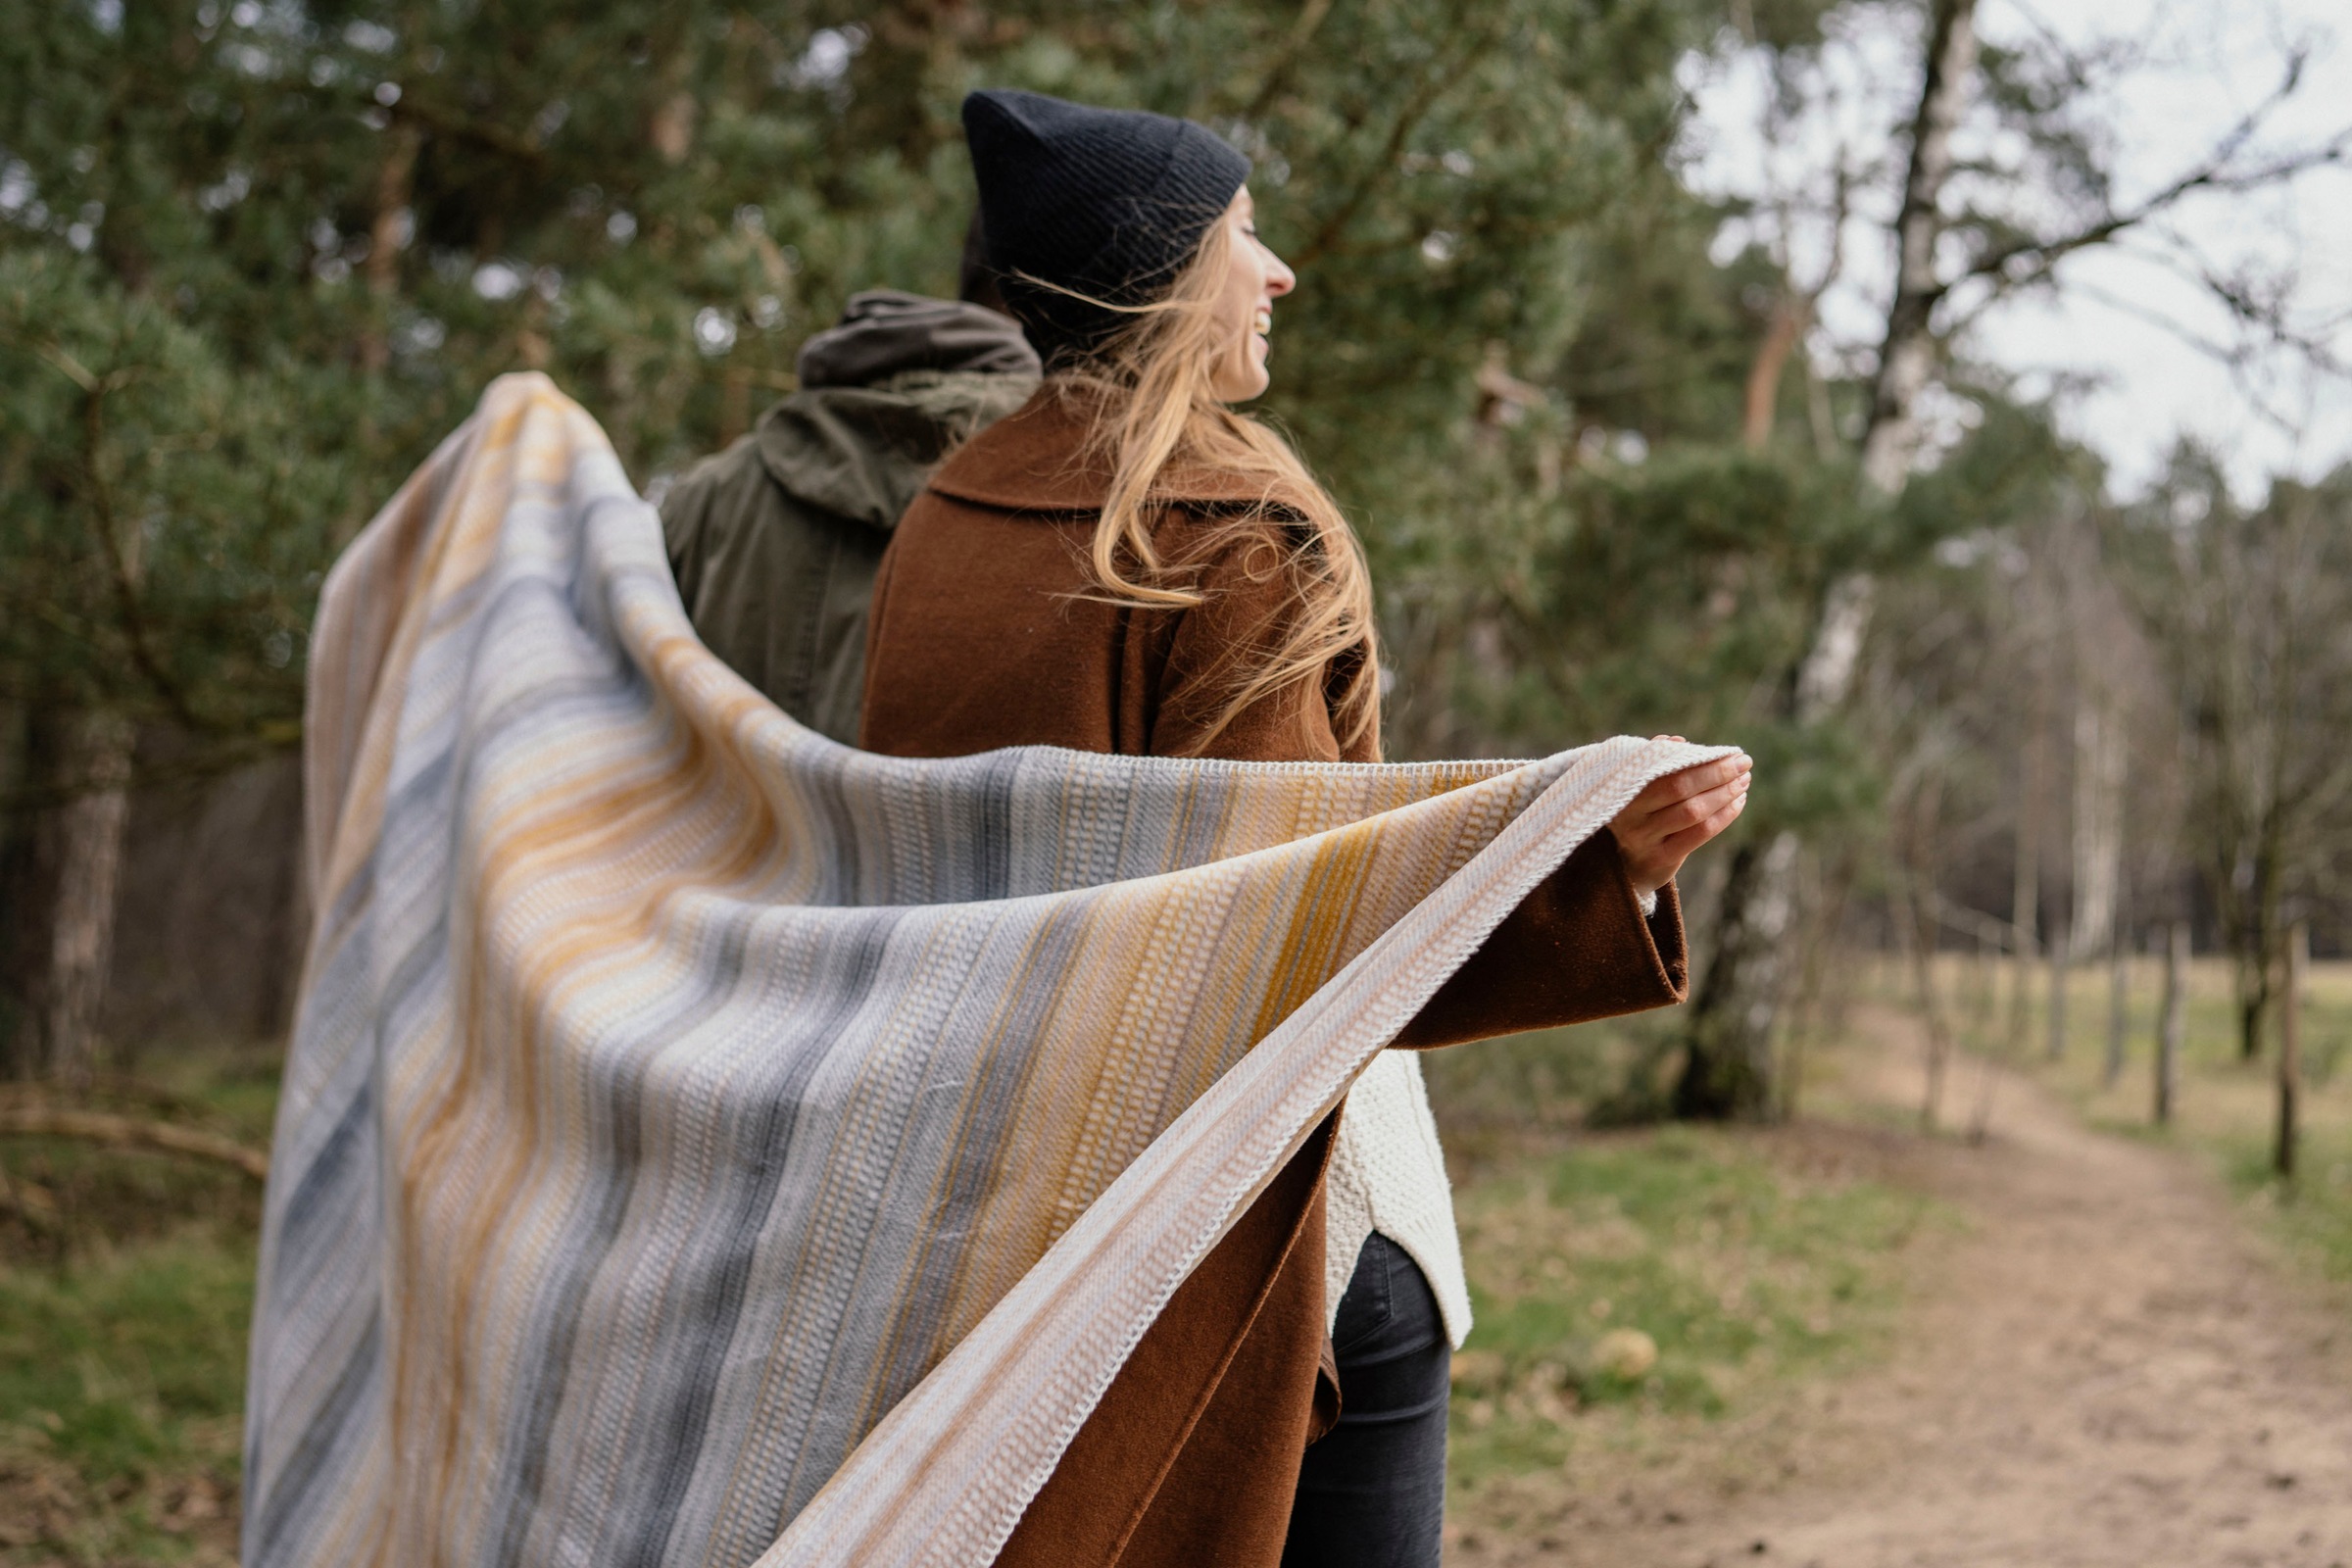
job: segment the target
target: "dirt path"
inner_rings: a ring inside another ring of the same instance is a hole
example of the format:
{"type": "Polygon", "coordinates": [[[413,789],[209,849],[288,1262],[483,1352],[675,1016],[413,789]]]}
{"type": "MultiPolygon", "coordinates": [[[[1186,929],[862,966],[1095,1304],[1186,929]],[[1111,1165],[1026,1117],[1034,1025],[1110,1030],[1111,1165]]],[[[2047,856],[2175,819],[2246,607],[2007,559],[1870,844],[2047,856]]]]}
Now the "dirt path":
{"type": "MultiPolygon", "coordinates": [[[[1882,1369],[1721,1427],[1666,1464],[1599,1459],[1572,1485],[1538,1482],[1510,1538],[1458,1541],[1449,1563],[1680,1568],[1776,1562],[1833,1568],[2120,1568],[2352,1567],[2352,1334],[2265,1261],[2208,1176],[2185,1156],[2087,1131],[2031,1084],[2002,1084],[1989,1148],[1922,1143],[1901,1155],[1903,1172],[1969,1216],[1970,1232],[1930,1265],[1896,1351],[1882,1369]]],[[[1888,1050],[1853,1068],[1863,1095],[1915,1105],[1919,1079],[1907,1021],[1892,1015],[1867,1020],[1888,1050]]]]}

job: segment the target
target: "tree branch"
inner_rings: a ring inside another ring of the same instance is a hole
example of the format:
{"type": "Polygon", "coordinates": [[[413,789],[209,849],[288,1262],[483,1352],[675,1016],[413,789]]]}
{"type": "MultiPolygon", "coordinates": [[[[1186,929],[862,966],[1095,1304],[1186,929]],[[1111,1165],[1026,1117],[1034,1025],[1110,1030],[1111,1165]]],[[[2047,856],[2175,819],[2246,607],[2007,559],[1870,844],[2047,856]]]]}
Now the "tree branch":
{"type": "Polygon", "coordinates": [[[2326,142],[2242,172],[2230,173],[2230,166],[2270,118],[2299,87],[2305,60],[2300,53],[2291,58],[2281,84],[2227,132],[2203,161],[2128,212],[2110,213],[2072,233],[2048,240],[2017,240],[1994,248],[1971,264],[1944,291],[1968,277],[1992,277],[2008,288],[2028,286],[2043,277],[2067,255],[2108,241],[2172,208],[2187,196],[2202,189],[2232,195],[2273,185],[2314,169],[2342,162],[2352,146],[2352,126],[2326,142]],[[2009,267],[2022,260],[2033,264],[2022,275],[2010,275],[2009,267]]]}
{"type": "Polygon", "coordinates": [[[1499,24],[1473,39],[1451,69],[1438,73],[1400,112],[1379,156],[1361,181],[1294,261],[1295,267],[1305,268],[1326,254],[1373,194],[1384,176],[1392,172],[1407,138],[1434,105],[1454,86],[1499,38],[1502,29],[1499,24]]]}
{"type": "Polygon", "coordinates": [[[1287,85],[1306,48],[1330,13],[1334,0],[1305,0],[1277,57],[1269,67],[1241,117],[1247,122],[1254,123],[1268,111],[1274,100],[1287,85]]]}
{"type": "MultiPolygon", "coordinates": [[[[2257,414],[2278,430],[2289,435],[2300,433],[2294,420],[2271,407],[2265,396],[2247,379],[2251,351],[2218,342],[2158,311],[2079,279],[2068,286],[2074,293],[2158,328],[2226,368],[2257,414]]],[[[2279,332],[2276,339],[2280,345],[2308,354],[2314,363],[2330,369],[2337,368],[2335,360],[2327,347],[2279,332]]],[[[1996,293],[1988,296],[1965,316],[1949,324],[1942,335],[1947,341],[1960,335],[2004,296],[1996,293]]]]}
{"type": "Polygon", "coordinates": [[[268,1177],[269,1155],[220,1136],[163,1122],[107,1113],[42,1106],[0,1107],[0,1136],[66,1138],[110,1147],[174,1153],[232,1165],[258,1181],[268,1177]]]}
{"type": "Polygon", "coordinates": [[[470,141],[486,151],[514,161],[535,172],[546,169],[549,154],[533,135],[520,135],[494,124],[478,121],[430,102],[427,98],[413,93],[403,97],[391,112],[394,122],[410,121],[428,134],[459,141],[470,141]]]}

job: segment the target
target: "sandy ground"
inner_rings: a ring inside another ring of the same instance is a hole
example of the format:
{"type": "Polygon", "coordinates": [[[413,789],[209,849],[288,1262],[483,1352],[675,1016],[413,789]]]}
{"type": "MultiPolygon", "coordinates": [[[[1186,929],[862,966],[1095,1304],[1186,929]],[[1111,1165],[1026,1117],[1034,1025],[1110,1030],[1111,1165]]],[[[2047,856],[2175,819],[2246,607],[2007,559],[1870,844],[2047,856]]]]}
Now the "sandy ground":
{"type": "MultiPolygon", "coordinates": [[[[1794,1395],[1775,1408],[1687,1433],[1645,1454],[1586,1453],[1562,1476],[1532,1477],[1456,1517],[1447,1561],[1462,1568],[1544,1564],[1675,1568],[1776,1562],[1831,1568],[2292,1566],[2352,1568],[2352,1336],[2312,1290],[2280,1273],[2205,1170],[2181,1153],[2090,1132],[2028,1082],[2002,1082],[1988,1144],[1877,1139],[1889,1177],[1925,1188],[1967,1217],[1966,1234],[1928,1252],[1895,1349],[1877,1370],[1794,1395]]],[[[1852,1064],[1848,1083],[1859,1098],[1916,1105],[1920,1074],[1909,1021],[1889,1014],[1857,1019],[1886,1049],[1852,1064]]]]}

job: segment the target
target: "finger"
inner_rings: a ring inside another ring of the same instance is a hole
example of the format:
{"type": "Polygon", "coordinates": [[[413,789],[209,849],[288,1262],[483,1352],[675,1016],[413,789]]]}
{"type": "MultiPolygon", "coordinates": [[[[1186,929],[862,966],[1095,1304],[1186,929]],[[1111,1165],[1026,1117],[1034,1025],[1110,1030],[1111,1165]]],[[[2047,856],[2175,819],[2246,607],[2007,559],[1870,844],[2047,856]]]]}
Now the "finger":
{"type": "Polygon", "coordinates": [[[1742,783],[1715,792],[1698,802],[1686,803],[1650,820],[1658,827],[1654,835],[1632,836],[1636,852],[1646,856],[1673,857],[1677,861],[1720,832],[1743,810],[1748,792],[1742,783]]]}
{"type": "Polygon", "coordinates": [[[1668,836],[1658,844],[1657,851],[1661,856],[1670,858],[1678,867],[1683,859],[1728,828],[1743,811],[1746,798],[1743,794],[1695,824],[1668,836]]]}
{"type": "Polygon", "coordinates": [[[1742,753],[1655,780],[1609,823],[1622,848],[1630,854],[1642,854],[1670,834],[1696,824],[1722,804],[1722,799],[1704,800],[1710,792],[1731,789],[1744,791],[1752,775],[1752,760],[1742,753]]]}
{"type": "Polygon", "coordinates": [[[1741,773],[1722,783],[1645,812],[1628,825],[1630,836],[1644,842],[1655,842],[1702,822],[1734,799],[1743,797],[1750,787],[1749,775],[1741,773]]]}
{"type": "Polygon", "coordinates": [[[1635,805],[1649,810],[1656,810],[1752,772],[1752,759],[1742,752],[1732,757],[1693,765],[1653,781],[1636,797],[1635,805]]]}
{"type": "Polygon", "coordinates": [[[1696,803],[1682,802],[1661,810],[1611,823],[1611,829],[1621,849],[1630,857],[1637,858],[1653,854],[1668,840],[1700,824],[1730,799],[1742,793],[1734,786],[1733,794],[1696,803]]]}

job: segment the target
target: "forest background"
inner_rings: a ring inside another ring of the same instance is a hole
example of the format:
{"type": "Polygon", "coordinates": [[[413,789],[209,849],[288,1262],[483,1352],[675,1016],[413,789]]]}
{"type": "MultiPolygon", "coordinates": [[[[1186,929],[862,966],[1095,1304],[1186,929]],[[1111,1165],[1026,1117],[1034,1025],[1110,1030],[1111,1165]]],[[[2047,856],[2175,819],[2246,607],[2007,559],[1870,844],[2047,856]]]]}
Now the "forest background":
{"type": "Polygon", "coordinates": [[[1703,981],[1656,1092],[1685,1114],[1768,1115],[1833,935],[1850,922],[2087,960],[2183,917],[2235,960],[2246,1048],[2260,1039],[2294,918],[2335,942],[2349,762],[2317,738],[2345,732],[2347,476],[2248,485],[2191,444],[2127,502],[2061,423],[2065,384],[2033,387],[1974,354],[1977,324],[2004,301],[2062,293],[2076,259],[2154,235],[2235,333],[2208,346],[2217,397],[2260,351],[2340,378],[2340,318],[2300,315],[2292,277],[2210,262],[2177,237],[2196,203],[2231,216],[2341,167],[2342,128],[2293,131],[2316,38],[2279,31],[2271,91],[2153,187],[2121,178],[2108,88],[2163,62],[2128,39],[1980,44],[1973,0],[1507,0],[1098,5],[360,4],[88,2],[14,8],[0,44],[0,1063],[80,1079],[171,1037],[281,1030],[299,958],[293,770],[310,612],[332,555],[500,371],[543,368],[591,407],[649,494],[790,389],[796,346],[865,285],[947,292],[971,197],[955,111],[970,85],[1004,82],[1202,118],[1252,154],[1268,233],[1305,281],[1282,312],[1281,372],[1267,406],[1350,508],[1381,583],[1393,754],[1535,753],[1615,730],[1686,732],[1746,745],[1768,782],[1738,842],[1693,889],[1703,981]],[[1700,194],[1690,84],[1713,62],[1753,80],[1749,122],[1712,126],[1760,171],[1737,194],[1700,194]]]}
{"type": "MultiPolygon", "coordinates": [[[[0,1102],[0,1129],[153,1140],[179,1112],[146,1086],[177,1055],[283,1037],[303,942],[297,769],[308,628],[332,557],[500,372],[544,368],[597,416],[649,495],[791,390],[796,348],[870,285],[949,293],[972,197],[956,109],[971,86],[1008,84],[1200,118],[1250,153],[1264,232],[1302,279],[1280,311],[1270,416],[1291,432],[1363,533],[1380,589],[1391,755],[1538,754],[1619,730],[1738,742],[1759,759],[1754,808],[1690,884],[1697,997],[1667,1023],[1627,1038],[1586,1102],[1611,1118],[1776,1119],[1797,1106],[1805,1049],[1838,1014],[1855,945],[1902,956],[1939,1052],[1954,1041],[1931,957],[1953,948],[2056,976],[2176,940],[2226,959],[2236,1051],[2267,1051],[2295,943],[2339,955],[2352,903],[2352,468],[2273,474],[2185,439],[2124,488],[2066,417],[2083,385],[2021,374],[1994,348],[2005,309],[2067,299],[2085,259],[2130,249],[2203,310],[2171,320],[2224,398],[2294,426],[2257,372],[2282,365],[2342,394],[2350,312],[2314,307],[2294,270],[2199,250],[2199,228],[2291,222],[2295,203],[2344,200],[2345,124],[2308,114],[2328,38],[2280,25],[2243,111],[2151,179],[2130,172],[2111,111],[2118,82],[2184,63],[2148,38],[2010,24],[1983,37],[1975,0],[1081,0],[562,4],[549,0],[4,0],[0,24],[0,1076],[36,1086],[0,1102]],[[1699,88],[1729,74],[1745,85],[1700,116],[1699,88]]],[[[31,1225],[43,1200],[0,1171],[0,1205],[31,1225]]]]}

